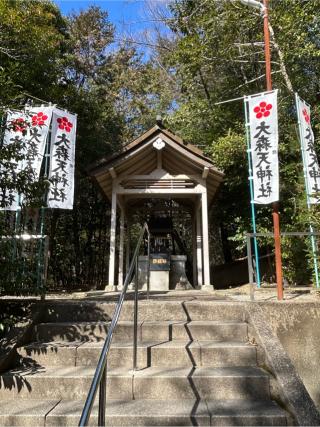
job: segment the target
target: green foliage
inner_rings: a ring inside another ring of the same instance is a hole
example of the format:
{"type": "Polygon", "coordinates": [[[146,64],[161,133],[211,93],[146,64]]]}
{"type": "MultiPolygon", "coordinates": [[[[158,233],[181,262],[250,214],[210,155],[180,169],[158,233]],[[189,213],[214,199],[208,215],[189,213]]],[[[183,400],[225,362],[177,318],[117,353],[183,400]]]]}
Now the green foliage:
{"type": "Polygon", "coordinates": [[[15,326],[19,323],[24,323],[30,320],[32,316],[32,303],[24,301],[22,302],[16,302],[0,301],[0,340],[15,326]]]}
{"type": "MultiPolygon", "coordinates": [[[[263,22],[258,12],[236,1],[176,0],[170,4],[172,16],[166,22],[172,33],[159,35],[149,61],[127,43],[114,46],[115,27],[109,21],[108,14],[96,6],[65,18],[50,0],[0,0],[0,94],[2,106],[19,107],[27,100],[28,94],[54,103],[78,114],[75,206],[73,212],[54,211],[46,214],[46,232],[50,237],[50,286],[65,288],[104,286],[106,281],[109,228],[109,206],[86,175],[88,165],[103,157],[120,151],[124,143],[154,124],[156,114],[162,114],[166,125],[185,139],[197,145],[212,157],[217,167],[225,172],[225,180],[215,201],[214,222],[222,237],[224,252],[235,258],[245,255],[245,233],[251,230],[247,159],[242,101],[218,104],[222,101],[265,90],[263,39],[263,22]]],[[[270,4],[270,22],[274,32],[272,43],[273,86],[280,89],[279,119],[280,124],[281,230],[307,230],[311,218],[317,230],[320,224],[319,208],[313,209],[310,217],[306,209],[301,159],[292,94],[288,89],[288,78],[296,90],[311,104],[316,137],[320,128],[319,87],[320,63],[320,17],[315,13],[319,1],[273,0],[270,4]]],[[[300,284],[303,267],[299,265],[299,255],[310,257],[308,242],[283,240],[283,253],[287,279],[300,284]]],[[[270,207],[257,207],[258,232],[272,231],[272,223],[270,207]]],[[[30,204],[37,205],[45,183],[40,183],[38,188],[29,189],[30,204]]],[[[262,245],[261,253],[269,253],[272,245],[267,239],[262,245]]],[[[34,223],[32,231],[36,231],[40,221],[30,216],[34,223]]],[[[26,174],[20,186],[25,188],[30,177],[26,174]]],[[[9,156],[2,150],[0,162],[9,156]]],[[[3,219],[13,223],[9,214],[3,219]]],[[[320,148],[318,138],[315,147],[320,148]]]]}
{"type": "Polygon", "coordinates": [[[0,7],[0,81],[4,83],[1,87],[1,104],[11,106],[19,104],[19,100],[25,98],[24,92],[44,98],[55,91],[58,84],[57,73],[61,66],[62,55],[65,48],[66,28],[66,21],[61,15],[57,7],[49,1],[23,0],[19,1],[9,0],[0,0],[0,7]]]}

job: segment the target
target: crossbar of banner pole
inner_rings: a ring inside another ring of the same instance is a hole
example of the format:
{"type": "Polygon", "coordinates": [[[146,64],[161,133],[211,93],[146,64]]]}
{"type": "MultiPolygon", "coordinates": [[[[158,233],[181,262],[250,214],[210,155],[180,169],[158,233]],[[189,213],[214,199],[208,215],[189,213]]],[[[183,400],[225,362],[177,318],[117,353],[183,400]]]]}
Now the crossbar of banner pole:
{"type": "Polygon", "coordinates": [[[275,91],[273,90],[270,91],[262,92],[258,94],[248,95],[227,100],[214,103],[214,105],[219,105],[227,103],[229,103],[246,99],[248,99],[252,98],[262,95],[264,95],[268,94],[275,91]]]}
{"type": "MultiPolygon", "coordinates": [[[[312,235],[316,236],[320,236],[320,233],[318,232],[280,232],[281,236],[299,236],[297,237],[312,235]]],[[[246,236],[251,237],[257,236],[258,237],[271,237],[274,235],[273,232],[266,232],[264,233],[246,233],[246,236]]]]}
{"type": "MultiPolygon", "coordinates": [[[[307,206],[309,214],[309,227],[310,233],[314,233],[313,227],[310,221],[310,214],[311,206],[309,193],[310,191],[307,177],[306,172],[307,168],[304,150],[303,151],[302,143],[303,137],[301,125],[301,117],[299,105],[299,97],[297,93],[295,93],[296,108],[297,112],[300,141],[300,145],[303,164],[304,178],[306,190],[307,200],[307,206]]],[[[317,245],[316,242],[316,238],[314,234],[311,234],[310,236],[313,258],[314,270],[316,282],[316,287],[319,288],[319,283],[318,264],[316,250],[317,245]]],[[[307,103],[304,104],[308,105],[307,103]]]]}
{"type": "Polygon", "coordinates": [[[214,103],[214,105],[219,105],[227,103],[235,102],[236,101],[242,100],[246,97],[243,96],[241,97],[235,98],[219,102],[214,103]]]}
{"type": "MultiPolygon", "coordinates": [[[[249,133],[249,124],[248,120],[247,101],[245,97],[244,107],[245,113],[245,128],[246,132],[247,154],[248,162],[249,178],[250,198],[251,212],[252,226],[254,234],[256,234],[255,208],[254,202],[253,189],[252,165],[251,152],[250,140],[249,133]]],[[[254,248],[256,263],[256,273],[257,285],[259,289],[261,286],[260,270],[259,261],[259,256],[257,238],[258,237],[254,236],[254,248]]]]}
{"type": "Polygon", "coordinates": [[[20,234],[5,236],[0,236],[0,237],[2,240],[6,240],[19,239],[24,240],[39,239],[47,237],[46,235],[36,234],[30,234],[24,233],[26,234],[20,234]]]}
{"type": "MultiPolygon", "coordinates": [[[[254,94],[250,95],[246,95],[245,98],[249,100],[249,99],[261,96],[267,95],[271,93],[276,92],[274,91],[278,89],[273,89],[271,90],[270,90],[254,94]]],[[[279,88],[278,91],[279,92],[280,92],[279,88]]]]}
{"type": "MultiPolygon", "coordinates": [[[[26,92],[23,92],[23,94],[31,98],[41,102],[42,103],[48,104],[49,106],[51,105],[55,107],[60,110],[65,111],[76,116],[77,116],[77,113],[71,112],[65,108],[58,106],[60,105],[54,104],[52,103],[41,99],[34,96],[26,92]]],[[[19,111],[21,110],[17,110],[15,111],[19,111]]]]}

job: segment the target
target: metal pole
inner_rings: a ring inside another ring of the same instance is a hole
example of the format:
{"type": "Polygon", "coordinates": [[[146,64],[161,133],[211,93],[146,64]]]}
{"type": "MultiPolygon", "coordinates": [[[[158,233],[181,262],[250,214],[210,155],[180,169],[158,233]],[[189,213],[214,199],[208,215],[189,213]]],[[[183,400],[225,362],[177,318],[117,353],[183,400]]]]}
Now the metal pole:
{"type": "MultiPolygon", "coordinates": [[[[44,299],[46,288],[46,274],[44,274],[45,264],[45,260],[48,256],[44,252],[48,249],[48,245],[44,244],[45,234],[45,205],[47,205],[47,198],[48,192],[46,188],[43,198],[43,205],[40,209],[40,232],[41,236],[38,254],[37,280],[37,286],[38,292],[40,288],[41,298],[44,299]]],[[[51,139],[52,125],[50,124],[49,130],[46,142],[44,157],[45,162],[44,169],[44,178],[48,179],[49,173],[49,162],[51,150],[51,139]]]]}
{"type": "Polygon", "coordinates": [[[43,283],[44,285],[42,289],[41,296],[41,300],[43,300],[45,299],[46,291],[46,286],[48,273],[49,253],[49,238],[46,234],[45,238],[44,247],[44,251],[43,270],[43,283]]]}
{"type": "Polygon", "coordinates": [[[19,285],[16,283],[17,277],[17,268],[18,270],[18,277],[24,276],[24,264],[22,255],[23,253],[24,241],[21,242],[20,246],[18,246],[18,237],[21,233],[21,209],[22,209],[20,205],[21,201],[21,196],[22,195],[18,194],[18,204],[17,209],[15,213],[15,217],[14,230],[15,236],[13,240],[13,244],[12,263],[11,271],[12,287],[17,288],[20,284],[20,290],[22,290],[23,280],[21,281],[19,285]],[[19,257],[19,248],[21,252],[19,257]],[[22,264],[22,269],[21,267],[22,264]]]}
{"type": "Polygon", "coordinates": [[[265,57],[266,77],[266,81],[267,91],[271,91],[272,89],[271,67],[271,62],[270,41],[270,37],[268,25],[268,4],[269,0],[263,0],[264,10],[263,9],[264,16],[263,14],[264,24],[264,49],[265,57]]]}
{"type": "Polygon", "coordinates": [[[254,299],[253,286],[253,274],[252,265],[251,246],[251,239],[250,235],[247,235],[247,251],[248,269],[249,278],[250,292],[250,299],[252,300],[254,299]]]}
{"type": "MultiPolygon", "coordinates": [[[[295,94],[296,108],[297,110],[299,130],[300,140],[300,145],[303,163],[303,169],[305,185],[306,189],[307,201],[307,206],[309,214],[310,215],[311,204],[309,195],[310,193],[307,176],[307,168],[304,150],[303,151],[302,142],[303,138],[301,126],[301,120],[299,106],[298,98],[298,94],[296,92],[295,94]]],[[[314,268],[316,283],[316,287],[319,288],[318,266],[316,250],[317,245],[316,244],[316,240],[315,235],[311,234],[310,238],[311,238],[311,242],[313,257],[314,268]]],[[[309,227],[310,233],[315,233],[312,224],[309,222],[309,227]]],[[[309,221],[311,220],[309,216],[309,221]]]]}
{"type": "Polygon", "coordinates": [[[105,427],[105,421],[106,401],[106,376],[107,364],[104,368],[99,388],[99,399],[98,420],[98,426],[101,427],[105,427]]]}
{"type": "Polygon", "coordinates": [[[45,283],[44,282],[44,255],[43,251],[46,246],[44,243],[44,212],[42,206],[40,209],[40,231],[41,237],[40,237],[38,253],[37,274],[37,293],[43,296],[44,292],[45,283]]]}
{"type": "MultiPolygon", "coordinates": [[[[257,230],[256,231],[255,209],[253,191],[253,179],[252,172],[253,174],[252,166],[251,149],[250,145],[249,128],[248,116],[247,107],[247,103],[246,98],[244,103],[245,115],[245,126],[246,132],[247,152],[249,175],[250,200],[252,225],[253,233],[256,234],[257,230]]],[[[256,271],[257,285],[259,289],[261,286],[260,272],[258,246],[257,238],[254,234],[254,248],[256,263],[256,271]]],[[[250,254],[251,257],[251,251],[250,254]]],[[[253,284],[253,279],[252,282],[253,284]]]]}
{"type": "Polygon", "coordinates": [[[133,370],[135,371],[137,368],[137,337],[138,333],[137,329],[138,327],[137,323],[138,319],[138,254],[135,261],[135,282],[134,303],[134,334],[133,341],[134,339],[133,346],[133,370]]]}
{"type": "Polygon", "coordinates": [[[150,235],[149,230],[147,230],[148,236],[148,245],[147,254],[148,258],[147,263],[147,299],[149,299],[150,285],[150,235]]]}
{"type": "MultiPolygon", "coordinates": [[[[275,252],[276,275],[277,283],[277,292],[278,300],[283,300],[283,286],[282,271],[281,248],[280,230],[279,209],[279,203],[275,201],[272,205],[273,209],[273,214],[272,212],[274,230],[275,252]]],[[[268,4],[269,0],[263,0],[264,10],[264,42],[265,46],[264,47],[266,67],[266,81],[267,91],[272,91],[271,66],[270,39],[268,24],[268,4]]]]}
{"type": "MultiPolygon", "coordinates": [[[[16,236],[20,235],[21,217],[21,213],[20,200],[21,202],[20,193],[18,197],[18,202],[19,208],[16,210],[15,217],[14,231],[15,235],[16,236]]],[[[17,243],[16,238],[12,241],[14,242],[13,249],[13,266],[14,266],[16,262],[17,252],[17,243]]]]}

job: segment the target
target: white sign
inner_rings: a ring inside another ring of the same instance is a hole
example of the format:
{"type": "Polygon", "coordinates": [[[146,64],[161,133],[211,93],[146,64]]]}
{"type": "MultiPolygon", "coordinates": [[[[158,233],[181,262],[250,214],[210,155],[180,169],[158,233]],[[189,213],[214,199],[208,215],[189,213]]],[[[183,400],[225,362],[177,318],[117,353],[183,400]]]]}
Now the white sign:
{"type": "Polygon", "coordinates": [[[269,204],[279,200],[279,176],[278,153],[278,124],[277,101],[277,90],[274,91],[251,96],[245,98],[248,107],[249,115],[250,143],[251,151],[253,188],[254,192],[253,197],[254,204],[269,204]]]}
{"type": "Polygon", "coordinates": [[[307,195],[309,204],[320,204],[320,170],[317,155],[315,149],[314,135],[311,126],[311,117],[310,106],[296,94],[296,105],[299,125],[301,149],[303,159],[305,180],[307,195]]]}
{"type": "Polygon", "coordinates": [[[53,112],[52,123],[51,151],[50,160],[50,169],[49,178],[51,182],[48,197],[48,207],[52,208],[69,209],[73,209],[74,189],[75,148],[76,132],[76,116],[59,109],[55,108],[53,112]]]}

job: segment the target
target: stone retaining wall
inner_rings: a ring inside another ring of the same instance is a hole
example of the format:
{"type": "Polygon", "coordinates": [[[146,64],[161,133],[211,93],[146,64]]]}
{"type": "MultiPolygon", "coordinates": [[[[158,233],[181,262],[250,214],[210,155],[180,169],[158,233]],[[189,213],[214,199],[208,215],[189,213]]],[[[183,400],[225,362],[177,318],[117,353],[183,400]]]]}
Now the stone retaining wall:
{"type": "Polygon", "coordinates": [[[278,337],[281,343],[291,359],[298,373],[302,379],[308,391],[315,403],[318,409],[320,409],[320,303],[315,302],[275,303],[261,302],[260,305],[271,327],[278,337]]]}

